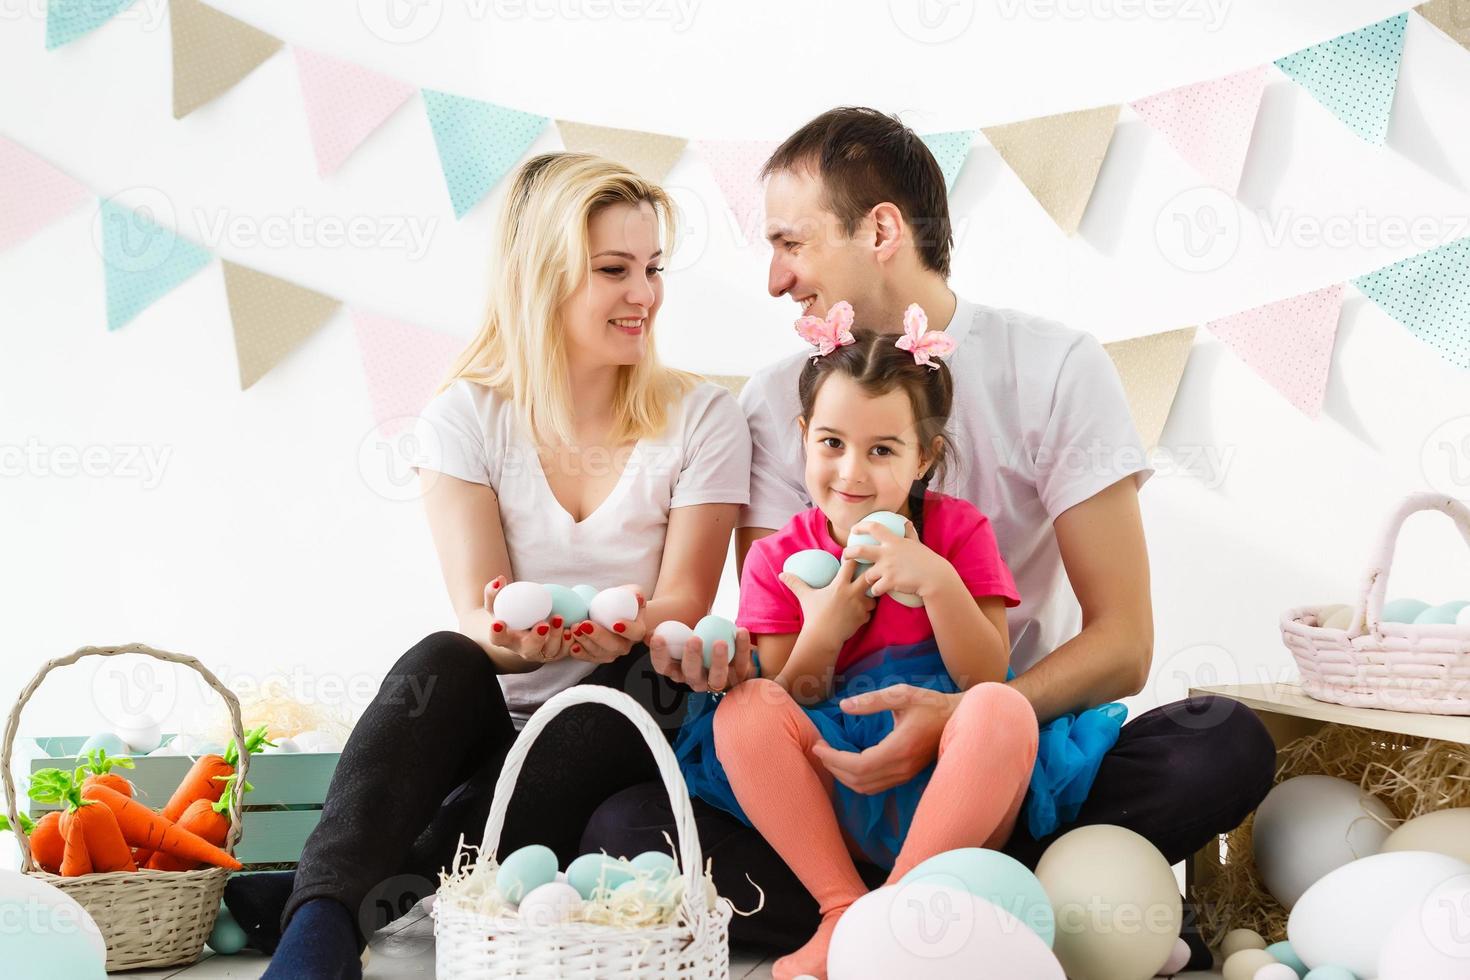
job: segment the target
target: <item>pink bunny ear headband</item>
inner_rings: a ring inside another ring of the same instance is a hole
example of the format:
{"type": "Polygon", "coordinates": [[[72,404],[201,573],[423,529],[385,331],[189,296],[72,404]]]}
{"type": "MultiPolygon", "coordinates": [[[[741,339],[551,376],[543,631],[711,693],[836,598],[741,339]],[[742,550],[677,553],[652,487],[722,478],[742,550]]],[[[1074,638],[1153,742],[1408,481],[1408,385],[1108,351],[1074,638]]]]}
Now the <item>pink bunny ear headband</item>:
{"type": "MultiPolygon", "coordinates": [[[[839,301],[830,308],[825,318],[814,316],[802,316],[796,321],[795,328],[801,337],[816,348],[811,359],[827,355],[837,348],[856,342],[850,330],[854,320],[854,310],[847,301],[839,301]]],[[[917,303],[909,305],[904,314],[904,333],[895,343],[897,347],[912,354],[916,364],[925,365],[937,370],[939,364],[931,359],[949,354],[955,347],[955,341],[942,331],[928,330],[926,314],[917,303]]]]}

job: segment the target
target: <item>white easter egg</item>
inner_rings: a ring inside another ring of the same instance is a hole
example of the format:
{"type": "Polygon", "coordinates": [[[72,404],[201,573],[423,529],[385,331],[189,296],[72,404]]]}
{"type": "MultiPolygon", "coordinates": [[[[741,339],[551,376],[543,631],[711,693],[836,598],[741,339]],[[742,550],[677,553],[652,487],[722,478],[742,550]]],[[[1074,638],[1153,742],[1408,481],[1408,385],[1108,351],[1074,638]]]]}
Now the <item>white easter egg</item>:
{"type": "Polygon", "coordinates": [[[151,757],[164,756],[176,756],[181,754],[176,744],[172,741],[162,744],[147,754],[151,757]]]}
{"type": "Polygon", "coordinates": [[[589,603],[589,618],[595,623],[611,631],[615,622],[635,620],[638,614],[637,594],[627,587],[614,587],[597,593],[589,603]]]}
{"type": "Polygon", "coordinates": [[[526,630],[549,617],[553,601],[551,593],[541,584],[532,582],[512,582],[499,590],[494,602],[494,616],[512,630],[526,630]]]}
{"type": "Polygon", "coordinates": [[[522,922],[538,928],[546,928],[567,922],[582,905],[582,898],[575,888],[563,882],[553,881],[535,888],[522,899],[517,908],[518,916],[522,922]]]}
{"type": "Polygon", "coordinates": [[[294,753],[298,753],[302,751],[295,741],[289,737],[272,739],[274,746],[265,746],[262,750],[262,754],[294,753]]]}
{"type": "Polygon", "coordinates": [[[1456,878],[1436,888],[1419,906],[1406,910],[1389,932],[1380,951],[1377,969],[1377,980],[1463,980],[1470,972],[1470,879],[1456,878]]]}
{"type": "Polygon", "coordinates": [[[1277,962],[1273,962],[1258,968],[1250,980],[1300,980],[1300,974],[1288,964],[1277,962]]]}
{"type": "Polygon", "coordinates": [[[653,635],[664,640],[668,648],[674,656],[681,657],[687,640],[694,635],[693,630],[685,623],[675,620],[666,620],[658,625],[653,631],[653,635]]]}
{"type": "Polygon", "coordinates": [[[0,946],[4,975],[10,977],[51,977],[69,980],[106,980],[106,944],[96,923],[83,906],[55,886],[15,871],[0,871],[0,922],[7,923],[0,946]]]}
{"type": "Polygon", "coordinates": [[[1159,969],[1159,975],[1171,977],[1181,972],[1189,962],[1192,953],[1187,943],[1181,937],[1176,939],[1174,947],[1165,963],[1159,969]]]}
{"type": "Polygon", "coordinates": [[[299,751],[311,753],[340,753],[343,747],[341,740],[335,735],[318,730],[308,730],[296,734],[292,739],[299,751]]]}
{"type": "Polygon", "coordinates": [[[1286,927],[1293,950],[1308,967],[1340,965],[1360,977],[1374,977],[1388,934],[1407,911],[1421,908],[1430,894],[1452,879],[1470,874],[1470,864],[1448,856],[1429,852],[1407,851],[1375,854],[1355,861],[1328,873],[1305,892],[1292,909],[1286,927]]]}
{"type": "Polygon", "coordinates": [[[1238,928],[1229,931],[1220,942],[1220,951],[1222,959],[1228,959],[1237,952],[1246,949],[1266,949],[1268,942],[1257,932],[1247,928],[1238,928]]]}
{"type": "Polygon", "coordinates": [[[1397,818],[1381,800],[1363,792],[1354,782],[1323,775],[1302,775],[1286,780],[1271,789],[1256,811],[1252,835],[1255,863],[1266,889],[1289,911],[1304,892],[1326,874],[1353,861],[1379,852],[1397,818]]]}
{"type": "Polygon", "coordinates": [[[1252,980],[1259,970],[1276,962],[1272,956],[1263,949],[1250,948],[1238,951],[1223,961],[1222,970],[1224,980],[1252,980]]]}
{"type": "Polygon", "coordinates": [[[147,715],[127,715],[120,724],[115,725],[113,730],[128,746],[133,754],[149,754],[160,746],[162,738],[160,723],[147,715]]]}

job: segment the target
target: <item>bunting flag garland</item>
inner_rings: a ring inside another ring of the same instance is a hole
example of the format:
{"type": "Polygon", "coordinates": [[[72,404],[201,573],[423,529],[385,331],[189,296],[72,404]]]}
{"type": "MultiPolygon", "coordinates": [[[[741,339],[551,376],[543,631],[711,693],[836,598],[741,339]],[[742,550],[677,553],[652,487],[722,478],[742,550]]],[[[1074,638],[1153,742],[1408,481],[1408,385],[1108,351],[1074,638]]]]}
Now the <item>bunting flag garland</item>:
{"type": "Polygon", "coordinates": [[[597,126],[559,119],[555,122],[567,150],[595,154],[620,163],[646,179],[661,184],[684,151],[688,141],[684,138],[646,132],[597,126]]]}
{"type": "Polygon", "coordinates": [[[704,375],[705,380],[724,388],[738,398],[744,386],[749,380],[749,376],[739,375],[704,375]]]}
{"type": "Polygon", "coordinates": [[[923,135],[920,137],[934,156],[944,175],[947,190],[952,191],[957,177],[967,158],[977,130],[970,129],[923,135]]]}
{"type": "Polygon", "coordinates": [[[1340,316],[1343,284],[1339,284],[1269,304],[1206,323],[1206,329],[1226,344],[1255,372],[1310,418],[1318,418],[1323,400],[1340,316]]]}
{"type": "Polygon", "coordinates": [[[1132,417],[1146,450],[1151,451],[1158,443],[1175,399],[1193,344],[1197,328],[1193,326],[1105,344],[1104,348],[1112,359],[1122,381],[1132,417]]]}
{"type": "Polygon", "coordinates": [[[81,184],[19,144],[0,136],[0,252],[27,239],[71,211],[90,196],[89,191],[81,184]]]}
{"type": "Polygon", "coordinates": [[[470,98],[425,88],[423,94],[440,161],[456,217],[461,218],[488,193],[517,162],[539,135],[549,120],[545,117],[470,98]]]}
{"type": "Polygon", "coordinates": [[[143,310],[209,263],[210,252],[154,222],[144,214],[106,199],[100,205],[101,237],[103,247],[108,329],[115,330],[129,322],[143,310]]]}
{"type": "Polygon", "coordinates": [[[417,91],[416,87],[358,65],[299,47],[292,46],[320,176],[332,175],[364,140],[417,91]]]}
{"type": "Polygon", "coordinates": [[[392,438],[404,429],[408,420],[417,415],[432,398],[439,383],[444,380],[456,355],[465,348],[465,341],[447,334],[354,309],[352,316],[376,424],[384,437],[392,438]]]}
{"type": "Polygon", "coordinates": [[[330,318],[341,305],[339,300],[261,272],[224,260],[224,277],[237,354],[241,391],[248,389],[330,318]]]}
{"type": "Polygon", "coordinates": [[[1378,144],[1385,142],[1398,77],[1407,12],[1277,59],[1275,64],[1364,140],[1378,144]]]}
{"type": "Polygon", "coordinates": [[[100,27],[132,4],[135,0],[48,0],[46,19],[46,49],[51,50],[69,43],[100,27]]]}
{"type": "Polygon", "coordinates": [[[736,221],[737,237],[746,244],[764,239],[764,189],[759,178],[761,168],[780,144],[775,141],[725,141],[707,140],[694,142],[694,147],[709,168],[736,221]]]}
{"type": "Polygon", "coordinates": [[[986,138],[1041,205],[1066,234],[1074,234],[1077,230],[1112,138],[1120,106],[1112,106],[1066,113],[983,129],[986,138]]]}
{"type": "Polygon", "coordinates": [[[1462,238],[1448,244],[1406,259],[1352,280],[1352,284],[1418,337],[1459,368],[1470,369],[1470,238],[1462,238]]]}
{"type": "Polygon", "coordinates": [[[180,119],[227,91],[283,46],[282,40],[195,0],[170,0],[170,13],[173,65],[173,116],[180,119]]]}
{"type": "Polygon", "coordinates": [[[1464,0],[1431,0],[1414,8],[1416,12],[1461,45],[1470,50],[1470,11],[1466,8],[1464,0]]]}
{"type": "Polygon", "coordinates": [[[1266,66],[1261,66],[1218,79],[1183,86],[1131,103],[1131,107],[1151,126],[1162,134],[1180,156],[1214,185],[1232,195],[1236,194],[1266,82],[1266,66]]]}

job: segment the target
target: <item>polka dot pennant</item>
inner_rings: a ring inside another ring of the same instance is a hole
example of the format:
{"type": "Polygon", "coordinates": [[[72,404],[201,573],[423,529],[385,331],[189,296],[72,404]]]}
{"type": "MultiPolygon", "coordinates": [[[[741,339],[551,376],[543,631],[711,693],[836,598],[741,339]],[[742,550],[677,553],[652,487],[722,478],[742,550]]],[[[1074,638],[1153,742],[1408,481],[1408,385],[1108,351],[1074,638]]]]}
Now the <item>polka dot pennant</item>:
{"type": "Polygon", "coordinates": [[[173,116],[180,119],[227,91],[283,46],[280,39],[219,11],[197,0],[169,0],[173,66],[173,116]]]}
{"type": "Polygon", "coordinates": [[[1212,184],[1233,195],[1237,190],[1265,85],[1267,68],[1263,65],[1221,78],[1180,87],[1131,103],[1131,107],[1153,128],[1161,133],[1180,156],[1212,184]]]}
{"type": "Polygon", "coordinates": [[[520,159],[548,122],[548,117],[520,111],[483,101],[425,88],[423,93],[441,164],[456,217],[460,218],[479,202],[520,159]]]}
{"type": "Polygon", "coordinates": [[[1133,419],[1145,447],[1150,450],[1157,446],[1171,409],[1197,332],[1194,326],[1179,329],[1105,344],[1104,348],[1113,361],[1122,382],[1133,419]]]}
{"type": "Polygon", "coordinates": [[[952,190],[957,177],[965,162],[977,130],[972,129],[922,135],[921,138],[935,157],[944,175],[947,190],[952,190]]]}
{"type": "Polygon", "coordinates": [[[749,140],[740,141],[705,140],[694,142],[696,150],[709,168],[737,223],[737,239],[746,244],[765,239],[764,187],[758,176],[765,162],[779,145],[776,141],[749,140]]]}
{"type": "Polygon", "coordinates": [[[1462,238],[1431,251],[1409,258],[1353,280],[1352,284],[1422,340],[1459,368],[1470,369],[1470,238],[1462,238]]]}
{"type": "Polygon", "coordinates": [[[1390,18],[1278,59],[1275,64],[1360,136],[1369,142],[1381,144],[1386,138],[1400,64],[1407,13],[1390,18]]]}
{"type": "Polygon", "coordinates": [[[46,27],[46,49],[51,50],[71,42],[101,26],[132,4],[135,0],[48,0],[46,27]]]}
{"type": "Polygon", "coordinates": [[[590,153],[612,159],[652,182],[661,183],[684,152],[687,141],[683,138],[655,133],[598,126],[557,119],[557,126],[565,146],[569,151],[590,153]]]}
{"type": "Polygon", "coordinates": [[[438,384],[444,380],[456,355],[466,347],[465,341],[447,334],[354,309],[352,314],[375,420],[383,437],[392,438],[404,429],[431,399],[438,384]]]}
{"type": "Polygon", "coordinates": [[[1109,105],[985,128],[981,131],[1000,156],[1062,230],[1069,236],[1077,231],[1112,139],[1120,105],[1109,105]]]}
{"type": "Polygon", "coordinates": [[[0,252],[23,241],[80,205],[91,194],[84,186],[19,144],[0,136],[0,252]]]}
{"type": "Polygon", "coordinates": [[[1343,284],[1338,284],[1205,323],[1205,328],[1228,346],[1254,371],[1309,417],[1318,418],[1324,396],[1340,314],[1343,284]]]}
{"type": "Polygon", "coordinates": [[[327,321],[341,305],[338,300],[274,276],[224,261],[224,277],[237,354],[241,390],[248,389],[327,321]]]}
{"type": "Polygon", "coordinates": [[[1430,0],[1415,7],[1414,10],[1461,45],[1470,48],[1470,19],[1464,7],[1464,0],[1430,0]]]}
{"type": "Polygon", "coordinates": [[[413,86],[358,65],[293,46],[296,63],[319,173],[322,177],[335,173],[352,152],[416,91],[413,86]]]}
{"type": "Polygon", "coordinates": [[[110,201],[103,201],[100,208],[101,234],[104,264],[108,330],[114,330],[128,323],[143,310],[188,278],[210,261],[211,253],[156,223],[146,214],[110,201]]]}

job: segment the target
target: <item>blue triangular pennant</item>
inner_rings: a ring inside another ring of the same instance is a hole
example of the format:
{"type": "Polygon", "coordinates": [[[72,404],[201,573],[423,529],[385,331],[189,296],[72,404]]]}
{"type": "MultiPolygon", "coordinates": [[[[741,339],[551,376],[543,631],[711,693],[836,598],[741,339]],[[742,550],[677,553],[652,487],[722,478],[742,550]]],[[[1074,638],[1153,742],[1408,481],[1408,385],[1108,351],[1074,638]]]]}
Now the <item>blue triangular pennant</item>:
{"type": "Polygon", "coordinates": [[[952,190],[956,179],[967,158],[976,130],[961,130],[939,133],[925,134],[920,137],[933,154],[940,166],[944,176],[947,190],[952,190]]]}
{"type": "Polygon", "coordinates": [[[210,261],[210,252],[160,226],[141,213],[110,201],[103,201],[100,214],[106,287],[108,330],[123,326],[210,261]]]}
{"type": "Polygon", "coordinates": [[[491,103],[437,91],[425,89],[423,93],[442,168],[456,216],[460,218],[488,193],[517,162],[549,121],[548,117],[511,109],[491,103]]]}
{"type": "Polygon", "coordinates": [[[71,42],[101,26],[132,4],[135,0],[48,0],[46,28],[46,49],[51,50],[71,42]]]}
{"type": "Polygon", "coordinates": [[[1404,31],[1408,16],[1407,12],[1277,59],[1275,63],[1283,72],[1303,87],[1363,139],[1382,144],[1386,138],[1402,53],[1404,31]]]}
{"type": "Polygon", "coordinates": [[[1470,236],[1414,256],[1352,280],[1352,284],[1456,367],[1470,369],[1470,236]]]}

